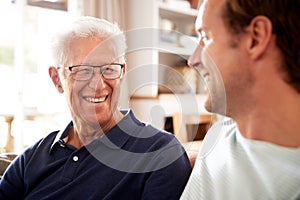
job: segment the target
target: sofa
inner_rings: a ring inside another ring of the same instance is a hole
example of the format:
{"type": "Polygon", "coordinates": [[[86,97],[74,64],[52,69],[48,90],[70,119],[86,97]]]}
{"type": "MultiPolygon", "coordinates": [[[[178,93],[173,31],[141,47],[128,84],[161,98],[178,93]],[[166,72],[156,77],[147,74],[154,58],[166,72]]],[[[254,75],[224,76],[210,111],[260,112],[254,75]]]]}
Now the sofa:
{"type": "Polygon", "coordinates": [[[4,154],[0,154],[0,179],[1,179],[3,174],[6,169],[14,159],[17,155],[18,154],[10,153],[2,153],[4,154]]]}

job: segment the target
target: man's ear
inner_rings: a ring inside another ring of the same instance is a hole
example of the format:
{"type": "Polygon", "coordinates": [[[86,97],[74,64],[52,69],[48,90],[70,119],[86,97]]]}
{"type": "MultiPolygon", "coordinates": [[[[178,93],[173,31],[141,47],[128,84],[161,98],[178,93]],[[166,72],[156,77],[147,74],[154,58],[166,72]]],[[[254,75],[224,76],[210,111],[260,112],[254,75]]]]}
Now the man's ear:
{"type": "Polygon", "coordinates": [[[59,75],[57,68],[56,68],[52,66],[48,68],[50,69],[48,70],[50,78],[51,78],[53,83],[54,83],[55,86],[58,91],[58,92],[63,93],[64,91],[62,87],[62,86],[59,75]]]}
{"type": "Polygon", "coordinates": [[[264,54],[268,47],[271,41],[272,33],[272,22],[267,17],[263,16],[255,16],[257,17],[253,18],[250,24],[247,29],[247,31],[249,34],[248,42],[247,43],[247,47],[248,51],[252,58],[253,59],[258,59],[264,54]]]}

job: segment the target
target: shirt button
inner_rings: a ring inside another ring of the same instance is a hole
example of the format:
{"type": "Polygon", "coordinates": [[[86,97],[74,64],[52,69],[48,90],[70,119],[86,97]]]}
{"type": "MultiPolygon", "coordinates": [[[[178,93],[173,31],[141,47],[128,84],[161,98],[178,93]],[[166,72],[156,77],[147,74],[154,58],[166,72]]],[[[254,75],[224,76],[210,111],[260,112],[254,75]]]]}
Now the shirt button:
{"type": "Polygon", "coordinates": [[[73,161],[77,162],[79,160],[78,156],[74,156],[73,159],[73,161]]]}

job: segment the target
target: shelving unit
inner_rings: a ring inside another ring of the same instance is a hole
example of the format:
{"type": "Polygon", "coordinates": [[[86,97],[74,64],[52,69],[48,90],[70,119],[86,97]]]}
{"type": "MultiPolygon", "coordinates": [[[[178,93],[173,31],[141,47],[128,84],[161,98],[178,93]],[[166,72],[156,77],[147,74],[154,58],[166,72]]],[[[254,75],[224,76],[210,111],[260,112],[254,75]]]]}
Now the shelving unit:
{"type": "MultiPolygon", "coordinates": [[[[137,33],[129,37],[128,43],[130,51],[127,55],[127,64],[129,73],[134,73],[134,76],[130,77],[128,81],[129,82],[130,106],[138,117],[140,119],[155,125],[160,128],[164,128],[164,121],[166,117],[170,117],[176,112],[183,112],[186,114],[193,114],[206,113],[203,105],[206,97],[203,93],[201,88],[177,92],[173,93],[169,91],[162,91],[161,86],[166,87],[170,87],[166,81],[172,81],[180,83],[180,80],[166,80],[166,78],[173,79],[175,76],[169,74],[176,74],[183,77],[177,69],[184,69],[187,64],[188,57],[193,53],[197,43],[197,38],[192,38],[194,24],[198,14],[198,10],[176,6],[157,0],[139,1],[141,0],[128,0],[128,12],[130,14],[126,20],[128,21],[128,30],[138,30],[137,33]],[[167,20],[175,25],[173,30],[163,28],[161,22],[167,20]],[[147,27],[154,30],[150,33],[145,30],[147,27]],[[143,44],[145,48],[138,49],[143,44]],[[164,39],[161,34],[165,34],[164,39]]],[[[196,84],[203,86],[202,80],[196,84]]],[[[172,89],[177,89],[175,85],[172,89]]]]}
{"type": "Polygon", "coordinates": [[[190,21],[194,20],[197,16],[198,12],[196,9],[188,8],[190,9],[180,9],[177,7],[173,7],[167,4],[168,3],[158,2],[158,6],[160,10],[160,13],[161,17],[170,19],[171,20],[186,20],[190,21]]]}
{"type": "Polygon", "coordinates": [[[141,97],[157,97],[159,94],[159,89],[158,84],[164,83],[163,80],[164,76],[160,70],[160,65],[169,66],[170,68],[181,65],[187,65],[187,59],[193,52],[197,43],[197,39],[192,37],[194,24],[197,16],[198,11],[190,8],[183,8],[156,0],[138,1],[140,0],[128,0],[128,10],[125,12],[128,13],[126,20],[127,24],[128,35],[127,39],[129,48],[129,52],[127,56],[128,71],[136,73],[135,80],[129,80],[129,90],[130,96],[141,97]],[[169,30],[163,29],[161,22],[164,20],[168,20],[176,26],[173,30],[169,30]],[[147,69],[147,76],[138,70],[136,70],[142,66],[147,66],[151,67],[151,71],[147,69]],[[165,39],[171,41],[164,41],[163,34],[165,34],[165,39]],[[145,86],[140,86],[142,84],[145,86]]]}
{"type": "MultiPolygon", "coordinates": [[[[167,35],[160,35],[159,42],[158,63],[171,67],[167,69],[158,68],[158,77],[159,83],[166,84],[167,87],[174,88],[176,94],[176,87],[183,83],[189,84],[190,89],[188,89],[185,91],[178,91],[181,93],[199,93],[199,89],[195,88],[199,85],[198,77],[192,77],[190,76],[197,75],[192,72],[189,72],[191,69],[187,67],[187,61],[189,57],[193,52],[196,47],[197,42],[197,38],[192,36],[195,22],[198,12],[197,10],[186,7],[178,6],[173,4],[165,3],[158,1],[157,4],[158,8],[159,22],[159,26],[162,33],[167,35]],[[163,22],[171,23],[172,30],[164,30],[165,28],[163,22]],[[168,38],[168,34],[170,38],[171,37],[175,38],[174,41],[168,42],[164,41],[164,37],[168,38]],[[180,75],[185,80],[180,80],[180,75]],[[191,83],[191,79],[193,79],[195,83],[191,83]],[[172,86],[172,80],[176,84],[172,86]],[[178,74],[179,76],[173,76],[173,74],[178,74]],[[185,77],[188,76],[192,78],[188,79],[185,77]],[[184,69],[185,65],[188,69],[184,69]],[[186,75],[187,72],[190,75],[186,75]],[[171,75],[174,78],[170,78],[171,75]],[[189,83],[186,81],[190,81],[189,83]]],[[[158,89],[158,93],[165,92],[160,90],[160,86],[158,89]]]]}
{"type": "Polygon", "coordinates": [[[174,23],[175,27],[175,31],[178,31],[180,34],[187,35],[195,34],[193,30],[195,21],[197,17],[198,11],[198,10],[190,8],[183,8],[172,5],[167,4],[169,3],[158,2],[157,7],[158,5],[159,20],[169,20],[169,21],[174,23]]]}
{"type": "Polygon", "coordinates": [[[159,52],[162,53],[169,53],[179,55],[185,58],[187,58],[193,53],[194,49],[195,48],[189,47],[183,47],[167,43],[161,42],[159,44],[159,52]]]}

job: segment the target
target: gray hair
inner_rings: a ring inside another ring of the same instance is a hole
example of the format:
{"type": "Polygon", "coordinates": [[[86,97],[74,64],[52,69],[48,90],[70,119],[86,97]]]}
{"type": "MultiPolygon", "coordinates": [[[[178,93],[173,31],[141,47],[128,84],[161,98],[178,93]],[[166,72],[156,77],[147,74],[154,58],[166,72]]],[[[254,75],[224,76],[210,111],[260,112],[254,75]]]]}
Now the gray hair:
{"type": "Polygon", "coordinates": [[[52,39],[51,43],[52,43],[51,47],[54,65],[55,67],[63,66],[67,63],[70,43],[75,40],[83,38],[87,38],[101,40],[107,39],[113,37],[116,39],[117,47],[121,53],[118,58],[121,62],[125,62],[125,51],[127,47],[126,43],[126,39],[124,33],[119,28],[118,24],[109,22],[106,20],[88,16],[81,16],[74,21],[61,31],[55,35],[52,39]]]}

